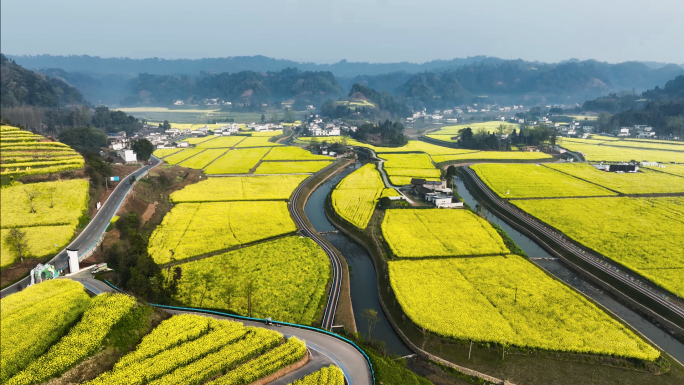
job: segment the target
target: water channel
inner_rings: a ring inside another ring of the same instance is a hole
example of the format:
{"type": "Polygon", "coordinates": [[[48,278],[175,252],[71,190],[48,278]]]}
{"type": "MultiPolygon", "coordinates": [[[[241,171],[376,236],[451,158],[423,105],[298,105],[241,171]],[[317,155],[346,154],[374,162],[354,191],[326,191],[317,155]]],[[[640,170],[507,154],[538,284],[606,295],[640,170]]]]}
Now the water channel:
{"type": "MultiPolygon", "coordinates": [[[[677,360],[684,365],[684,345],[674,338],[584,279],[561,262],[555,259],[530,239],[513,228],[485,209],[484,213],[491,222],[501,226],[514,241],[532,258],[541,258],[533,261],[570,286],[581,292],[617,315],[677,360]]],[[[381,309],[378,299],[375,269],[370,256],[365,249],[343,234],[329,234],[324,237],[341,252],[351,268],[350,275],[351,298],[358,331],[367,334],[367,322],[361,315],[364,309],[373,309],[377,311],[380,320],[374,328],[372,334],[373,339],[384,341],[388,351],[402,356],[412,353],[396,334],[381,309]]],[[[358,163],[349,167],[321,185],[312,193],[305,207],[305,212],[309,220],[318,232],[338,230],[327,219],[324,213],[325,198],[338,182],[362,165],[358,163]]],[[[459,194],[467,204],[474,208],[479,204],[459,178],[454,178],[454,184],[459,194]]]]}

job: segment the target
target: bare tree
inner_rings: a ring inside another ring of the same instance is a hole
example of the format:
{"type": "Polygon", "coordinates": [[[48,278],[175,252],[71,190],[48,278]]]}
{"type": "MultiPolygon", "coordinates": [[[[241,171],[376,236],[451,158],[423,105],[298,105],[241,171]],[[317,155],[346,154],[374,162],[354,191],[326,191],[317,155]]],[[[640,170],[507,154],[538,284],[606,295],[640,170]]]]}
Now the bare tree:
{"type": "Polygon", "coordinates": [[[368,324],[368,341],[371,341],[371,334],[373,329],[379,320],[377,311],[372,309],[365,309],[362,313],[362,318],[366,319],[368,324]]]}
{"type": "Polygon", "coordinates": [[[10,253],[15,254],[23,263],[23,259],[28,253],[28,242],[27,237],[25,232],[21,230],[16,228],[9,229],[9,231],[4,240],[5,246],[9,249],[10,253]]]}
{"type": "Polygon", "coordinates": [[[47,188],[50,198],[50,208],[53,208],[54,206],[54,202],[53,200],[56,189],[54,186],[51,186],[47,188]]]}
{"type": "Polygon", "coordinates": [[[37,197],[41,195],[41,193],[37,190],[30,188],[24,188],[24,191],[29,201],[31,212],[31,213],[35,213],[36,212],[34,206],[34,201],[37,197]]]}
{"type": "Polygon", "coordinates": [[[246,281],[245,286],[245,292],[247,299],[247,303],[248,317],[252,317],[252,298],[256,290],[256,286],[254,280],[250,278],[246,281]]]}

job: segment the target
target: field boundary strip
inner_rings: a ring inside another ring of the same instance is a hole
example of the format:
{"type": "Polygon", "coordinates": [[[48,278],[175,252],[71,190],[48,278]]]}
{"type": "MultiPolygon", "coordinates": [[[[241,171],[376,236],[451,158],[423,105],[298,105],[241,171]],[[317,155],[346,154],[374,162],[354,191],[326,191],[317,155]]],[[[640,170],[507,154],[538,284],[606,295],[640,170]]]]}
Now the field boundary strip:
{"type": "MultiPolygon", "coordinates": [[[[201,167],[201,171],[202,171],[218,160],[220,158],[225,155],[225,154],[231,150],[231,148],[228,148],[228,149],[215,158],[202,168],[201,167]]],[[[220,149],[222,148],[218,148],[216,149],[220,149]]]]}
{"type": "MultiPolygon", "coordinates": [[[[372,364],[369,356],[356,344],[352,341],[339,335],[326,330],[310,326],[278,321],[271,321],[278,324],[311,331],[329,336],[346,343],[350,345],[363,355],[368,365],[373,383],[375,385],[375,376],[372,364]]],[[[267,319],[256,318],[221,312],[199,308],[179,307],[158,304],[148,303],[149,305],[157,308],[169,310],[186,311],[198,313],[218,315],[225,317],[262,323],[266,323],[267,319]]],[[[103,281],[113,289],[122,294],[129,295],[105,279],[103,281]]]]}

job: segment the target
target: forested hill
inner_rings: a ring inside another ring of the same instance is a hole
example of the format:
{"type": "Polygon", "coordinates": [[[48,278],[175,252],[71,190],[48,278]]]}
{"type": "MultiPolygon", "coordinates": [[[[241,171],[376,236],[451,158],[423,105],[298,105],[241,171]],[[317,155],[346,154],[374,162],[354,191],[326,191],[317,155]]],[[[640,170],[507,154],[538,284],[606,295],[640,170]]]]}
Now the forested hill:
{"type": "Polygon", "coordinates": [[[435,60],[423,63],[410,63],[406,62],[388,63],[350,62],[345,60],[332,64],[301,63],[289,60],[277,59],[261,56],[242,56],[218,58],[190,59],[180,59],[170,60],[155,58],[138,59],[122,58],[103,58],[84,55],[80,56],[67,56],[38,55],[34,56],[9,56],[24,67],[33,69],[58,68],[71,72],[87,72],[95,74],[120,74],[134,77],[141,73],[146,73],[158,75],[194,75],[203,71],[215,73],[229,72],[233,73],[248,70],[258,72],[279,71],[289,67],[295,67],[305,71],[328,71],[339,77],[351,78],[360,75],[375,75],[401,71],[411,73],[457,67],[478,62],[498,62],[502,59],[483,56],[479,56],[446,60],[435,60]]]}
{"type": "Polygon", "coordinates": [[[344,91],[330,72],[300,71],[292,67],[278,72],[270,72],[262,73],[251,71],[244,71],[236,73],[209,74],[205,73],[198,76],[187,76],[140,74],[132,82],[132,93],[123,103],[128,104],[145,103],[150,104],[167,105],[176,100],[219,98],[226,100],[235,100],[242,97],[260,100],[291,98],[301,98],[312,101],[320,101],[328,98],[342,95],[344,91]]]}
{"type": "Polygon", "coordinates": [[[642,63],[634,62],[611,64],[594,61],[574,61],[557,64],[532,63],[521,61],[507,61],[493,64],[479,63],[439,72],[426,72],[415,74],[394,91],[415,106],[451,106],[462,103],[477,101],[477,96],[485,96],[492,100],[500,102],[508,97],[514,101],[524,98],[534,103],[553,102],[561,103],[578,100],[585,100],[614,91],[629,89],[643,90],[662,84],[678,75],[684,74],[684,68],[677,65],[669,65],[654,69],[642,63]]]}
{"type": "Polygon", "coordinates": [[[585,102],[582,109],[586,111],[617,113],[610,118],[609,127],[613,129],[624,126],[647,125],[656,128],[659,135],[671,135],[684,136],[684,75],[681,75],[667,82],[663,88],[658,87],[644,92],[640,95],[633,94],[619,95],[615,94],[585,102]]]}
{"type": "Polygon", "coordinates": [[[58,79],[52,78],[36,72],[26,69],[7,58],[4,54],[0,54],[0,104],[4,107],[26,106],[47,107],[57,107],[69,104],[81,104],[85,103],[84,97],[77,89],[58,79]]]}

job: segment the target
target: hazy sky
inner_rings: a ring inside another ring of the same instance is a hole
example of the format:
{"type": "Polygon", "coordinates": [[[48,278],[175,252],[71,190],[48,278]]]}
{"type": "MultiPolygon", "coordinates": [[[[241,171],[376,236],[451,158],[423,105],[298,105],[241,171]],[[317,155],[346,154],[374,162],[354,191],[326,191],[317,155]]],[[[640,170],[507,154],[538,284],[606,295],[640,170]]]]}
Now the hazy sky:
{"type": "Polygon", "coordinates": [[[2,52],[8,54],[84,54],[107,57],[135,57],[192,58],[258,55],[329,64],[340,60],[380,62],[408,61],[413,62],[481,55],[553,62],[570,58],[591,59],[613,62],[644,60],[684,63],[684,0],[339,0],[169,0],[163,1],[135,0],[2,0],[0,4],[0,40],[2,52]]]}

